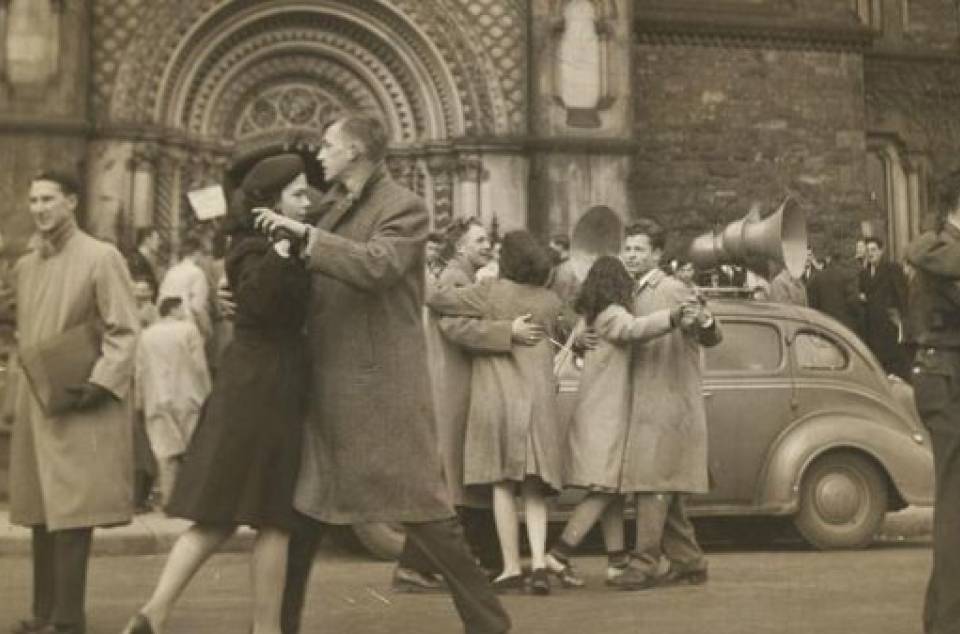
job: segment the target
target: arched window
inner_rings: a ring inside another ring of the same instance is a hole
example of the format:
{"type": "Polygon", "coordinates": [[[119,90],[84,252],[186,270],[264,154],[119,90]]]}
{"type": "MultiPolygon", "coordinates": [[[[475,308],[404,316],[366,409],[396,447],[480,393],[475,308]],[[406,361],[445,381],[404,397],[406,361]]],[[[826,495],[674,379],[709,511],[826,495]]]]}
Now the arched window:
{"type": "Polygon", "coordinates": [[[877,137],[868,139],[867,169],[868,195],[883,226],[871,225],[872,234],[885,240],[887,254],[896,261],[903,257],[905,246],[919,233],[920,217],[926,205],[924,182],[926,171],[924,158],[917,156],[910,157],[894,138],[877,137]]]}

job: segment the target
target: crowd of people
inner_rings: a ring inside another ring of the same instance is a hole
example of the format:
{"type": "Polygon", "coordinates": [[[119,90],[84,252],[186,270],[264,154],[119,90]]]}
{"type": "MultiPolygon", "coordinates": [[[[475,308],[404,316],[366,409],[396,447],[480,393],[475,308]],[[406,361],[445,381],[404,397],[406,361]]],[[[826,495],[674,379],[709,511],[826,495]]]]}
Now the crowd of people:
{"type": "MultiPolygon", "coordinates": [[[[129,522],[136,501],[145,504],[152,461],[164,512],[192,522],[172,547],[153,592],[123,630],[125,634],[163,633],[175,604],[199,569],[240,525],[258,532],[251,556],[253,634],[295,634],[299,628],[318,543],[331,525],[400,522],[408,535],[392,581],[396,591],[449,592],[468,634],[508,632],[512,624],[497,595],[514,591],[548,596],[556,582],[571,589],[586,585],[571,559],[593,525],[600,523],[608,558],[605,584],[624,591],[708,582],[708,565],[685,509],[687,497],[709,490],[706,423],[701,384],[700,348],[719,344],[723,329],[694,285],[699,275],[689,260],[665,258],[668,233],[654,219],[636,218],[625,230],[620,255],[597,257],[581,281],[572,262],[569,237],[558,234],[546,246],[526,230],[511,231],[494,240],[476,219],[460,219],[432,234],[423,200],[393,181],[385,167],[387,133],[379,120],[352,115],[327,127],[317,159],[331,188],[317,205],[311,201],[302,156],[287,153],[262,159],[249,169],[233,196],[222,230],[229,240],[222,263],[214,263],[209,235],[202,231],[181,238],[178,261],[165,270],[159,233],[144,229],[126,262],[113,246],[86,235],[75,223],[81,188],[69,174],[47,171],[31,181],[29,205],[38,235],[16,268],[19,347],[26,356],[65,333],[94,326],[98,345],[88,377],[66,388],[71,401],[56,408],[37,394],[35,376],[15,381],[12,396],[11,521],[31,527],[34,579],[32,615],[15,626],[15,633],[83,633],[87,560],[94,528],[129,522]],[[557,410],[557,376],[573,354],[583,359],[578,399],[567,434],[561,434],[557,410]],[[548,543],[549,500],[569,486],[587,491],[556,541],[548,543]],[[636,532],[629,550],[624,532],[627,505],[634,507],[636,532]],[[519,512],[522,503],[530,564],[521,559],[519,512]],[[220,326],[228,314],[232,335],[220,326]]],[[[949,212],[938,232],[924,236],[909,252],[910,302],[903,268],[885,261],[880,239],[864,239],[864,262],[847,266],[835,253],[821,264],[812,254],[800,279],[777,266],[763,285],[730,266],[711,273],[714,286],[745,286],[762,298],[817,307],[860,333],[888,371],[915,379],[921,413],[932,427],[938,482],[934,570],[926,611],[929,632],[956,617],[956,503],[957,382],[957,368],[960,185],[944,200],[949,212]],[[918,363],[909,371],[906,342],[918,345],[918,363]]]]}

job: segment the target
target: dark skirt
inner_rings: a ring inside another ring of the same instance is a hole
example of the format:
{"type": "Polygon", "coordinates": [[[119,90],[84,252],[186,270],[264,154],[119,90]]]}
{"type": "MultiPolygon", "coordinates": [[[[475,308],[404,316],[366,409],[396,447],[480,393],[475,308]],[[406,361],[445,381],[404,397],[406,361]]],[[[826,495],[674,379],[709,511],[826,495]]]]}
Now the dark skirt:
{"type": "Polygon", "coordinates": [[[213,525],[246,525],[290,530],[292,519],[292,499],[299,468],[308,366],[303,339],[299,336],[274,337],[238,330],[234,341],[225,349],[220,368],[178,475],[166,512],[171,516],[213,525]]]}

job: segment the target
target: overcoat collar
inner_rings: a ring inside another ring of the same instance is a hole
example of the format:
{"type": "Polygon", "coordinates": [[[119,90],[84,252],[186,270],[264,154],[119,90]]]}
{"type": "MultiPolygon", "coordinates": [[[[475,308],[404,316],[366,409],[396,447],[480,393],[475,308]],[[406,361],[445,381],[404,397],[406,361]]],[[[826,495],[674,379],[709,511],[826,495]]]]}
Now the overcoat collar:
{"type": "Polygon", "coordinates": [[[366,196],[373,185],[382,179],[388,177],[384,163],[379,163],[363,180],[353,181],[349,186],[339,182],[331,192],[331,201],[335,201],[326,213],[321,216],[317,224],[318,228],[330,231],[337,225],[350,210],[355,208],[356,203],[366,196]]]}

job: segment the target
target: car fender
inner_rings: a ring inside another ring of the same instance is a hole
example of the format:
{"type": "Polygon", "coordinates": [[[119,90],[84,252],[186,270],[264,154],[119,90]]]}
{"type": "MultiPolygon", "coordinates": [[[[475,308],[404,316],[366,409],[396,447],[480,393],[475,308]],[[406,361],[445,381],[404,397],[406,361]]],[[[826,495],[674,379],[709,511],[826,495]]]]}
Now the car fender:
{"type": "Polygon", "coordinates": [[[797,421],[776,440],[769,454],[763,474],[759,480],[758,503],[761,507],[776,509],[779,513],[790,514],[798,509],[800,485],[807,468],[820,456],[828,452],[845,449],[858,451],[874,459],[883,469],[904,501],[909,505],[928,506],[933,504],[933,457],[928,438],[922,434],[911,435],[877,422],[840,413],[825,413],[821,412],[797,421]]]}

